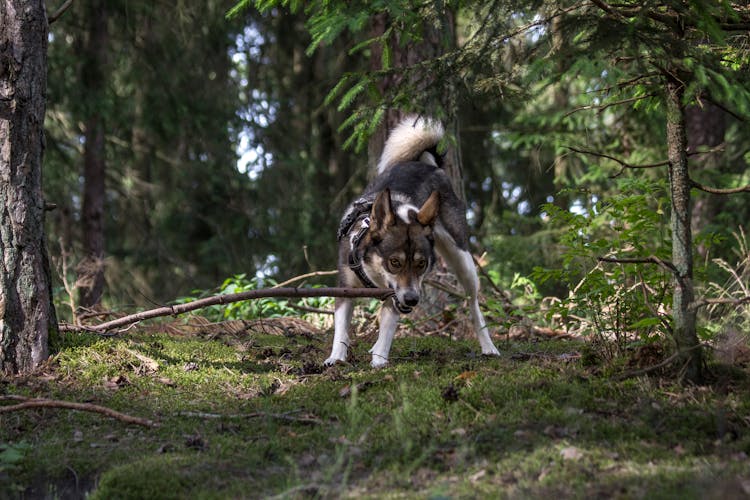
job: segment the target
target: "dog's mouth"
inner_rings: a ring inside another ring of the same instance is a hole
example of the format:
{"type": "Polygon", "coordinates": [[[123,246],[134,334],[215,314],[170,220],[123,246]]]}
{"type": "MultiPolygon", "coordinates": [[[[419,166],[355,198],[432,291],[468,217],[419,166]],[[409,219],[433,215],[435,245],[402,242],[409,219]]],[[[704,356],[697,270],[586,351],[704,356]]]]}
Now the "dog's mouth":
{"type": "Polygon", "coordinates": [[[393,297],[393,302],[396,308],[400,313],[404,314],[408,314],[413,311],[413,307],[403,304],[399,301],[395,295],[393,297]]]}

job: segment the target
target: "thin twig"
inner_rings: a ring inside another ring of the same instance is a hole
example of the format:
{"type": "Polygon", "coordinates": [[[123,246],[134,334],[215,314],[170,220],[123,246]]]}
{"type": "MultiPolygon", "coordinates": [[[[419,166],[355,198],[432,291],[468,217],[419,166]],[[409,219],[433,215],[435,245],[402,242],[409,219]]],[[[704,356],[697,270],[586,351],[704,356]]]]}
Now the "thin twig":
{"type": "Polygon", "coordinates": [[[304,312],[314,314],[320,314],[333,315],[335,311],[331,310],[305,306],[298,304],[288,303],[288,307],[304,312]]]}
{"type": "Polygon", "coordinates": [[[629,378],[640,376],[657,370],[674,362],[681,352],[677,351],[670,356],[658,364],[641,369],[625,372],[615,376],[614,379],[617,380],[623,380],[629,378]]]}
{"type": "Polygon", "coordinates": [[[335,270],[331,271],[318,271],[312,272],[294,277],[287,280],[270,288],[279,288],[284,287],[292,283],[306,279],[311,277],[324,276],[335,275],[339,273],[335,270]]]}
{"type": "Polygon", "coordinates": [[[750,303],[750,296],[746,296],[739,298],[709,298],[699,299],[693,302],[688,305],[688,310],[696,310],[701,307],[709,305],[723,304],[730,305],[739,305],[743,304],[750,303]]]}
{"type": "Polygon", "coordinates": [[[693,180],[690,181],[692,187],[699,190],[712,194],[723,195],[731,194],[735,194],[743,192],[750,192],[750,185],[748,185],[736,188],[715,188],[703,185],[693,180]]]}
{"type": "Polygon", "coordinates": [[[615,376],[614,379],[619,381],[629,378],[640,376],[655,371],[672,363],[681,355],[692,350],[701,348],[706,346],[700,343],[698,344],[682,350],[677,350],[667,358],[659,363],[658,364],[641,369],[625,372],[615,376]]]}
{"type": "Polygon", "coordinates": [[[649,164],[644,164],[638,165],[629,163],[610,155],[593,151],[580,149],[570,146],[565,146],[566,148],[578,153],[609,159],[619,164],[625,168],[634,169],[643,169],[654,168],[668,165],[670,161],[666,160],[649,164]]]}
{"type": "Polygon", "coordinates": [[[646,258],[625,258],[603,257],[598,257],[597,260],[601,262],[624,264],[642,264],[649,263],[658,265],[674,274],[678,273],[677,269],[672,262],[662,260],[655,256],[651,256],[646,258]]]}
{"type": "MultiPolygon", "coordinates": [[[[663,328],[668,332],[672,333],[672,328],[669,322],[654,306],[649,299],[649,287],[644,279],[640,270],[637,271],[639,282],[638,286],[642,289],[644,303],[654,317],[658,318],[663,328]]],[[[663,299],[663,293],[662,296],[663,299]]]]}
{"type": "Polygon", "coordinates": [[[506,315],[510,316],[514,315],[515,308],[506,293],[496,285],[491,277],[481,264],[477,258],[472,255],[473,260],[475,264],[481,275],[485,277],[488,282],[495,292],[501,297],[503,304],[503,308],[506,315]]]}
{"type": "Polygon", "coordinates": [[[424,280],[424,284],[445,292],[450,295],[461,300],[466,300],[467,296],[456,289],[440,281],[435,279],[428,278],[424,280]]]}
{"type": "Polygon", "coordinates": [[[73,0],[66,0],[52,15],[48,16],[48,25],[52,24],[59,19],[72,4],[73,0]]]}
{"type": "Polygon", "coordinates": [[[22,401],[16,405],[0,406],[0,414],[27,409],[36,408],[59,408],[98,413],[129,423],[135,424],[147,427],[156,427],[159,425],[151,420],[133,416],[122,413],[103,406],[87,403],[82,403],[60,400],[55,400],[43,398],[27,398],[22,396],[11,395],[0,396],[0,400],[9,400],[22,401]]]}
{"type": "Polygon", "coordinates": [[[578,112],[587,110],[596,109],[600,113],[610,107],[639,101],[645,99],[650,98],[655,96],[657,94],[652,93],[644,95],[615,101],[608,102],[601,104],[587,105],[581,106],[570,111],[565,114],[564,117],[567,117],[578,112]]]}
{"type": "Polygon", "coordinates": [[[63,238],[61,237],[57,240],[60,247],[60,262],[61,270],[59,267],[57,270],[63,284],[68,300],[68,305],[71,311],[71,317],[74,324],[79,324],[79,319],[77,315],[77,308],[75,302],[75,296],[72,285],[70,283],[67,277],[68,263],[68,253],[63,242],[63,238]]]}

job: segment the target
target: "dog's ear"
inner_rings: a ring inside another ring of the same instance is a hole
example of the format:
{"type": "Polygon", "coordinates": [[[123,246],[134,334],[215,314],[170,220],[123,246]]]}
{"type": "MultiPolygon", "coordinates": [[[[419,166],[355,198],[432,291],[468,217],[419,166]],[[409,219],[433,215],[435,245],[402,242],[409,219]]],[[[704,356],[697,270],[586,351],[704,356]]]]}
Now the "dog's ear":
{"type": "Polygon", "coordinates": [[[374,235],[386,230],[389,227],[395,224],[396,220],[392,209],[390,193],[390,189],[385,189],[377,195],[372,207],[370,219],[370,230],[374,235]]]}
{"type": "Polygon", "coordinates": [[[417,215],[417,221],[424,226],[429,226],[433,225],[437,217],[440,201],[440,199],[438,191],[433,191],[429,197],[421,207],[417,215]]]}

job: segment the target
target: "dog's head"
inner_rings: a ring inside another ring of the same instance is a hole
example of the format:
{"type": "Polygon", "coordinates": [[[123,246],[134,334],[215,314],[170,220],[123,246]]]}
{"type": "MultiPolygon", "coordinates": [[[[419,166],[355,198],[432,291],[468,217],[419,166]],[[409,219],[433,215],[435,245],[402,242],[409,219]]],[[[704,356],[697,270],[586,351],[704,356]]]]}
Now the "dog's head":
{"type": "Polygon", "coordinates": [[[371,246],[363,262],[365,272],[377,285],[395,290],[395,307],[402,313],[409,313],[419,303],[422,278],[432,266],[435,259],[433,229],[438,214],[439,204],[439,192],[433,192],[420,208],[407,204],[401,204],[394,209],[391,198],[390,190],[386,189],[377,195],[371,210],[369,235],[371,246]]]}

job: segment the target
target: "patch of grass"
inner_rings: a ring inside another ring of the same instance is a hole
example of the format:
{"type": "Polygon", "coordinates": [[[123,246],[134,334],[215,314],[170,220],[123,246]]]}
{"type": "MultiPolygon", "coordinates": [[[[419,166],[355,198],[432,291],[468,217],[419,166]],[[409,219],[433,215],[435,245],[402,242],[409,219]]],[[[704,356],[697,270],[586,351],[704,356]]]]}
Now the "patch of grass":
{"type": "Polygon", "coordinates": [[[348,496],[379,498],[384,496],[429,497],[603,497],[696,498],[745,494],[750,487],[750,385],[744,376],[723,379],[710,387],[684,388],[659,379],[643,378],[615,381],[581,362],[582,344],[572,341],[498,342],[503,353],[498,359],[481,357],[475,341],[459,341],[438,337],[402,337],[395,340],[391,367],[378,371],[369,368],[370,339],[356,338],[351,363],[324,370],[321,366],[331,337],[271,335],[255,333],[215,335],[210,338],[137,333],[119,339],[67,334],[60,342],[46,376],[5,381],[3,393],[94,403],[159,422],[155,429],[128,425],[98,414],[56,409],[42,409],[0,414],[0,449],[23,450],[5,465],[0,456],[0,490],[20,497],[185,498],[348,496]]]}

